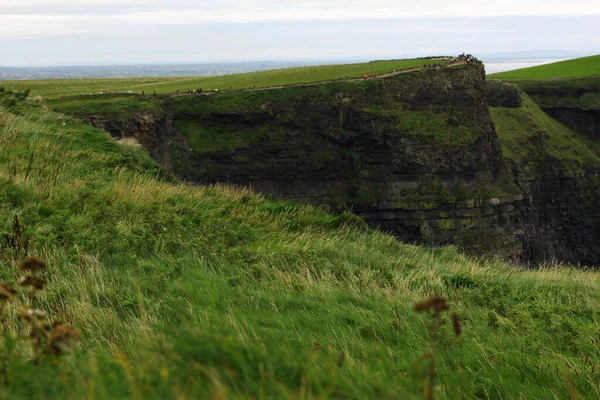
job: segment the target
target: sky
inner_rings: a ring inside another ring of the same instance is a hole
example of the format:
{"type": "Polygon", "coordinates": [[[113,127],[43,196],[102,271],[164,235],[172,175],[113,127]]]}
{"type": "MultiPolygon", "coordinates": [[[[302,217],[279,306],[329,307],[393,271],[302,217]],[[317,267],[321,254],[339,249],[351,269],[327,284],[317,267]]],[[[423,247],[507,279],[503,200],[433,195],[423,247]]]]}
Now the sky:
{"type": "Polygon", "coordinates": [[[220,61],[364,59],[396,58],[469,52],[478,55],[535,51],[551,56],[566,52],[583,55],[600,53],[600,0],[333,0],[167,0],[0,0],[0,66],[44,66],[203,62],[220,61]]]}

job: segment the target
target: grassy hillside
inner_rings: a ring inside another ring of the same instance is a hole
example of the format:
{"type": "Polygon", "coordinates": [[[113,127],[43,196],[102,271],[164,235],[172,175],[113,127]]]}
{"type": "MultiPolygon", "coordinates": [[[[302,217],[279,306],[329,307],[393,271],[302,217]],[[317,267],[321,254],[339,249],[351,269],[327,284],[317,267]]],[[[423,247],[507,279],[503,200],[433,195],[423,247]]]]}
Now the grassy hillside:
{"type": "MultiPolygon", "coordinates": [[[[206,91],[218,89],[225,90],[231,87],[235,89],[242,89],[254,87],[266,87],[351,78],[360,78],[365,74],[381,74],[419,67],[434,62],[430,60],[409,59],[411,60],[379,61],[366,63],[299,67],[240,74],[206,77],[172,78],[101,79],[53,80],[15,81],[6,81],[1,84],[12,90],[24,90],[31,89],[31,97],[40,96],[48,98],[94,94],[104,91],[111,93],[115,91],[140,93],[143,89],[147,94],[154,92],[160,93],[174,93],[178,90],[182,91],[202,89],[206,91]]],[[[443,61],[434,61],[440,63],[443,61]]]]}
{"type": "Polygon", "coordinates": [[[582,77],[600,75],[600,55],[559,62],[533,67],[521,69],[489,75],[488,78],[493,79],[518,80],[529,80],[548,79],[567,78],[582,77]]]}
{"type": "Polygon", "coordinates": [[[558,107],[579,108],[583,110],[600,110],[600,76],[596,77],[569,79],[547,81],[519,81],[518,85],[536,101],[541,107],[546,108],[558,107]]]}
{"type": "Polygon", "coordinates": [[[93,96],[75,96],[49,100],[48,104],[53,110],[70,115],[90,115],[95,114],[110,115],[116,118],[124,118],[141,113],[159,116],[163,113],[163,105],[160,99],[156,99],[150,96],[145,96],[130,94],[109,94],[111,95],[93,96]]]}
{"type": "Polygon", "coordinates": [[[530,96],[523,94],[522,107],[516,108],[490,107],[490,111],[503,152],[504,156],[522,165],[534,166],[539,164],[541,160],[549,156],[561,161],[566,168],[574,173],[579,173],[588,168],[600,169],[600,144],[580,133],[575,132],[549,116],[542,111],[539,106],[530,96]]]}
{"type": "Polygon", "coordinates": [[[600,391],[600,274],[562,267],[538,270],[520,269],[497,262],[466,258],[452,248],[429,249],[403,244],[386,235],[365,228],[361,221],[348,215],[334,216],[312,207],[269,201],[246,191],[231,188],[188,186],[166,177],[139,147],[120,145],[105,134],[71,118],[59,117],[39,106],[7,103],[11,109],[0,108],[0,280],[12,284],[19,276],[17,265],[26,255],[36,255],[46,260],[48,285],[37,298],[35,306],[72,325],[81,333],[80,344],[61,358],[32,355],[27,319],[19,320],[13,302],[4,306],[0,350],[0,398],[303,398],[422,398],[430,375],[431,343],[436,336],[434,398],[566,398],[575,392],[582,398],[597,398],[600,391]],[[459,314],[463,333],[456,337],[448,313],[442,314],[438,335],[431,328],[431,316],[413,311],[413,304],[434,294],[446,296],[452,312],[459,314]]]}

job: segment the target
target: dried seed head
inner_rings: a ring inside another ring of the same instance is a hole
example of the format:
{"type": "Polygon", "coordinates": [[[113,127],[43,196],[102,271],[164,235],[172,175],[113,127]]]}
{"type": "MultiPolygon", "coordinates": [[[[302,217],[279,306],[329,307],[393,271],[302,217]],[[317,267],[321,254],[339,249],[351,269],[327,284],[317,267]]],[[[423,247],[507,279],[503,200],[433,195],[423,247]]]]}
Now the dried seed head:
{"type": "Polygon", "coordinates": [[[345,359],[345,354],[343,351],[339,354],[337,362],[338,367],[342,367],[343,364],[345,359]]]}
{"type": "Polygon", "coordinates": [[[449,308],[445,297],[441,296],[433,296],[421,302],[415,304],[414,308],[416,312],[425,312],[430,311],[439,312],[448,310],[449,308]]]}
{"type": "Polygon", "coordinates": [[[19,267],[20,271],[24,272],[25,271],[35,272],[37,271],[46,269],[46,265],[44,261],[37,257],[29,257],[24,260],[24,261],[20,263],[19,267]]]}
{"type": "Polygon", "coordinates": [[[10,300],[17,294],[17,290],[10,285],[2,282],[0,282],[0,300],[10,300]]]}
{"type": "Polygon", "coordinates": [[[460,336],[462,332],[462,328],[458,314],[454,312],[452,315],[452,323],[454,332],[456,336],[460,336]]]}
{"type": "Polygon", "coordinates": [[[44,318],[46,317],[46,313],[43,311],[38,309],[34,309],[32,310],[28,310],[30,314],[38,318],[44,318]]]}
{"type": "Polygon", "coordinates": [[[46,313],[40,310],[36,309],[28,309],[20,312],[19,317],[22,320],[27,322],[31,324],[33,330],[37,330],[36,326],[38,325],[40,320],[46,318],[46,313]]]}
{"type": "Polygon", "coordinates": [[[28,309],[26,310],[25,310],[20,313],[20,317],[26,320],[33,320],[34,318],[38,319],[42,319],[46,317],[46,313],[44,311],[37,309],[28,309]]]}
{"type": "Polygon", "coordinates": [[[43,331],[39,328],[34,326],[32,326],[30,331],[29,336],[37,347],[38,347],[43,343],[43,339],[45,338],[43,331]]]}
{"type": "Polygon", "coordinates": [[[30,276],[25,276],[20,279],[18,283],[21,286],[28,286],[34,288],[38,290],[42,290],[46,284],[46,280],[38,277],[29,275],[30,276]]]}
{"type": "Polygon", "coordinates": [[[79,339],[79,333],[72,327],[63,323],[57,324],[55,320],[55,326],[54,328],[48,337],[47,345],[50,353],[56,356],[60,356],[71,344],[79,339]]]}

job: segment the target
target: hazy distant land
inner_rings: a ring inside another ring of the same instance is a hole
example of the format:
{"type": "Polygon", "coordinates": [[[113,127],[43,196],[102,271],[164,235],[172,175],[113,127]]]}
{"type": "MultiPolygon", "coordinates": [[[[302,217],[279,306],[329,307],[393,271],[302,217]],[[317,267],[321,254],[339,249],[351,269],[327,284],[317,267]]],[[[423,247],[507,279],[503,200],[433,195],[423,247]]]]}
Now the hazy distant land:
{"type": "MultiPolygon", "coordinates": [[[[333,64],[349,62],[356,62],[356,60],[337,60],[333,61],[312,60],[308,61],[257,61],[185,64],[110,65],[96,66],[67,66],[45,67],[0,67],[0,80],[66,79],[115,78],[158,77],[212,76],[303,66],[333,64]]],[[[490,57],[483,59],[488,74],[535,66],[558,61],[566,58],[559,58],[531,57],[525,58],[513,57],[490,57]]]]}

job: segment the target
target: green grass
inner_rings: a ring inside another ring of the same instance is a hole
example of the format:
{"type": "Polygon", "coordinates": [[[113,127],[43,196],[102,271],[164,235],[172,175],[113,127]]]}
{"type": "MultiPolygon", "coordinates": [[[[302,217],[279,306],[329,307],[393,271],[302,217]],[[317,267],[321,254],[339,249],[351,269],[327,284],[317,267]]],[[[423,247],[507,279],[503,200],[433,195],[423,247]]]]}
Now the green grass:
{"type": "Polygon", "coordinates": [[[600,55],[587,57],[553,63],[545,65],[521,69],[489,75],[488,79],[523,80],[556,79],[561,78],[570,78],[600,75],[600,55]]]}
{"type": "Polygon", "coordinates": [[[239,148],[245,147],[256,142],[261,137],[266,137],[269,132],[269,126],[263,126],[253,129],[236,129],[236,126],[224,124],[205,124],[190,120],[182,120],[175,123],[177,130],[186,136],[188,145],[195,151],[200,153],[219,152],[225,152],[230,153],[239,148]]]}
{"type": "Polygon", "coordinates": [[[105,115],[117,118],[124,118],[142,112],[147,115],[149,114],[159,116],[163,113],[162,103],[160,101],[148,96],[145,97],[137,95],[117,94],[94,96],[75,96],[50,100],[47,104],[55,111],[71,115],[105,115]]]}
{"type": "MultiPolygon", "coordinates": [[[[569,398],[567,373],[581,398],[598,398],[600,391],[600,274],[563,267],[535,270],[512,267],[499,262],[465,257],[452,248],[431,249],[403,244],[388,236],[365,228],[363,222],[349,215],[334,216],[310,206],[266,200],[247,191],[221,186],[189,186],[167,178],[140,148],[120,145],[107,135],[71,118],[60,117],[38,105],[23,105],[10,112],[0,108],[0,232],[11,233],[13,216],[18,214],[25,228],[26,252],[11,250],[0,234],[0,280],[12,282],[17,278],[16,264],[28,253],[47,259],[49,285],[39,300],[39,307],[73,324],[81,333],[81,345],[65,358],[32,363],[26,342],[0,344],[0,398],[134,398],[355,398],[422,398],[427,362],[418,362],[429,349],[429,318],[412,310],[414,303],[433,294],[444,295],[463,321],[463,336],[455,337],[446,316],[440,330],[435,398],[569,398]]],[[[27,333],[10,308],[2,329],[26,337],[27,333]]]]}
{"type": "Polygon", "coordinates": [[[544,158],[549,156],[562,161],[565,167],[573,173],[577,173],[589,168],[596,169],[600,168],[600,144],[588,138],[584,135],[573,131],[547,115],[540,108],[538,104],[527,95],[523,94],[522,107],[515,108],[490,107],[490,111],[503,152],[504,156],[523,165],[535,166],[544,158]]]}
{"type": "Polygon", "coordinates": [[[201,88],[206,91],[215,89],[226,90],[232,87],[237,90],[254,87],[266,87],[353,78],[360,78],[365,74],[382,74],[419,67],[432,61],[411,59],[409,60],[379,61],[367,63],[316,66],[280,69],[240,74],[206,77],[168,78],[103,79],[51,80],[16,81],[6,81],[2,83],[8,90],[24,90],[31,89],[31,97],[40,96],[46,98],[55,98],[63,96],[70,96],[96,94],[102,91],[115,92],[124,92],[131,91],[139,94],[143,89],[148,95],[154,91],[158,93],[174,93],[178,90],[183,92],[189,89],[194,90],[201,88]]]}

